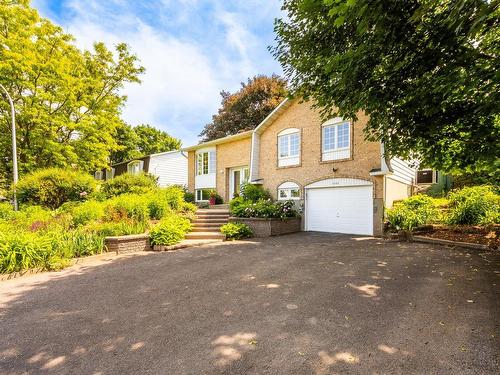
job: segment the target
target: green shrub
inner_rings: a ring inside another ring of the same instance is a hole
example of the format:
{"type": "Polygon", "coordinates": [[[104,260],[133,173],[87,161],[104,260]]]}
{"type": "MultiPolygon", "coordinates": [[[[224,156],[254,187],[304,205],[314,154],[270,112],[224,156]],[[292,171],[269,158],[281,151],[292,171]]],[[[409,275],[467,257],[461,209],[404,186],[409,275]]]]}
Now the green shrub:
{"type": "Polygon", "coordinates": [[[118,222],[125,219],[132,219],[139,222],[144,222],[149,219],[148,198],[142,195],[132,194],[124,194],[103,202],[106,215],[106,221],[118,222]]]}
{"type": "Polygon", "coordinates": [[[437,208],[439,204],[436,204],[442,200],[437,200],[429,196],[422,194],[417,194],[397,203],[395,203],[393,207],[386,212],[387,219],[391,228],[397,230],[403,230],[410,231],[419,226],[432,222],[439,222],[441,215],[437,208]]]}
{"type": "Polygon", "coordinates": [[[245,224],[241,223],[228,223],[220,227],[220,231],[225,235],[228,240],[237,240],[245,238],[251,237],[253,234],[252,230],[245,224]]]}
{"type": "Polygon", "coordinates": [[[104,182],[101,188],[101,193],[108,198],[128,193],[141,194],[149,192],[158,187],[157,177],[149,174],[141,173],[136,175],[128,173],[125,173],[104,182]]]}
{"type": "Polygon", "coordinates": [[[99,233],[92,231],[88,231],[81,229],[70,231],[57,234],[57,233],[50,234],[53,240],[53,248],[59,253],[61,257],[65,257],[69,258],[74,257],[79,257],[99,254],[105,251],[105,236],[99,233]]]}
{"type": "Polygon", "coordinates": [[[230,203],[231,214],[236,217],[272,218],[281,218],[281,219],[294,217],[298,217],[300,215],[294,207],[294,203],[291,201],[277,202],[273,202],[270,200],[266,200],[262,199],[255,202],[249,200],[245,200],[243,197],[239,197],[232,200],[230,203]]]}
{"type": "Polygon", "coordinates": [[[61,258],[52,250],[52,239],[48,236],[40,236],[34,233],[22,232],[14,233],[0,233],[0,273],[8,273],[15,272],[31,268],[53,269],[58,268],[61,264],[61,258]]]}
{"type": "Polygon", "coordinates": [[[118,222],[95,222],[88,225],[85,228],[86,232],[95,233],[102,237],[115,236],[131,235],[136,234],[141,234],[145,233],[148,228],[148,223],[144,221],[139,221],[128,219],[123,219],[118,222]]]}
{"type": "Polygon", "coordinates": [[[13,218],[15,214],[12,204],[11,204],[7,202],[0,202],[0,220],[9,220],[13,218]]]}
{"type": "Polygon", "coordinates": [[[184,199],[186,202],[193,203],[195,202],[195,197],[194,193],[191,192],[187,190],[185,190],[184,193],[184,199]]]}
{"type": "Polygon", "coordinates": [[[417,227],[422,225],[426,223],[426,215],[421,213],[417,210],[412,209],[402,204],[397,204],[392,208],[387,211],[387,219],[391,228],[396,230],[400,230],[411,231],[417,227]]]}
{"type": "Polygon", "coordinates": [[[185,236],[191,229],[191,224],[189,220],[176,215],[172,215],[163,219],[156,225],[151,229],[150,234],[150,241],[152,245],[164,245],[166,246],[175,244],[181,241],[185,236]]]}
{"type": "Polygon", "coordinates": [[[460,190],[454,191],[448,195],[451,210],[448,222],[452,224],[473,225],[500,223],[500,197],[492,186],[482,185],[483,186],[466,187],[460,190]]]}
{"type": "Polygon", "coordinates": [[[20,203],[35,205],[39,205],[53,209],[60,207],[63,203],[71,201],[82,201],[87,199],[87,197],[93,193],[96,187],[96,182],[92,176],[81,172],[56,168],[50,168],[37,171],[23,177],[16,186],[18,198],[20,203]]]}
{"type": "Polygon", "coordinates": [[[260,200],[267,200],[271,199],[271,195],[270,195],[269,191],[263,189],[260,185],[256,185],[248,183],[242,185],[240,191],[240,195],[243,199],[247,201],[256,202],[260,200]]]}
{"type": "Polygon", "coordinates": [[[106,216],[106,214],[103,203],[94,200],[90,200],[77,205],[72,206],[69,211],[72,216],[73,225],[77,226],[84,225],[92,221],[100,220],[106,216]]]}

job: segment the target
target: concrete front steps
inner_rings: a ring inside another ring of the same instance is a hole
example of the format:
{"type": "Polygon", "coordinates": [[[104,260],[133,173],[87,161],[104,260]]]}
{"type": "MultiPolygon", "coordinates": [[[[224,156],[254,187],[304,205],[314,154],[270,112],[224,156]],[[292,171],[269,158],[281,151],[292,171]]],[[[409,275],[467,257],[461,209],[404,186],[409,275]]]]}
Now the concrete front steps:
{"type": "Polygon", "coordinates": [[[225,240],[225,235],[220,232],[220,226],[228,223],[229,213],[229,209],[224,207],[222,208],[199,209],[196,213],[196,217],[192,224],[192,231],[185,236],[186,240],[218,240],[222,241],[225,240]]]}

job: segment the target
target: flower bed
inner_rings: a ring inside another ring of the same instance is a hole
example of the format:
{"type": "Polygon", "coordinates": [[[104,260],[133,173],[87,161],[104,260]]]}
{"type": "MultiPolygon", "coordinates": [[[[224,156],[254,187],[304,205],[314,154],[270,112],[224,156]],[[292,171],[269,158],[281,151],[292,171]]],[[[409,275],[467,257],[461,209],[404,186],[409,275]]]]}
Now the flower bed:
{"type": "MultiPolygon", "coordinates": [[[[55,270],[70,265],[70,259],[109,251],[119,253],[146,250],[150,249],[148,231],[154,232],[165,227],[166,223],[171,223],[174,227],[175,236],[168,238],[169,244],[179,242],[189,228],[196,207],[184,200],[184,191],[178,187],[159,188],[155,186],[140,186],[126,179],[127,184],[121,184],[122,179],[117,178],[113,180],[113,190],[109,192],[103,188],[91,194],[77,194],[80,185],[75,183],[76,178],[71,174],[59,188],[71,193],[59,195],[64,199],[58,200],[53,196],[48,201],[45,194],[40,193],[41,188],[36,191],[29,190],[26,184],[20,186],[25,188],[20,211],[15,212],[8,203],[0,203],[0,273],[20,272],[29,269],[55,270]]],[[[30,176],[29,181],[41,178],[30,176]]],[[[56,178],[53,183],[61,183],[56,178]]],[[[36,186],[46,186],[42,182],[36,186]]],[[[43,182],[47,175],[42,174],[43,182]]]]}
{"type": "Polygon", "coordinates": [[[481,244],[493,249],[498,249],[500,246],[500,228],[499,224],[494,226],[483,227],[475,226],[431,226],[421,230],[415,231],[415,234],[421,235],[427,237],[465,243],[481,244]]]}
{"type": "Polygon", "coordinates": [[[292,233],[301,231],[301,217],[282,218],[252,218],[230,217],[229,222],[246,224],[250,228],[253,234],[253,237],[268,237],[292,233]]]}

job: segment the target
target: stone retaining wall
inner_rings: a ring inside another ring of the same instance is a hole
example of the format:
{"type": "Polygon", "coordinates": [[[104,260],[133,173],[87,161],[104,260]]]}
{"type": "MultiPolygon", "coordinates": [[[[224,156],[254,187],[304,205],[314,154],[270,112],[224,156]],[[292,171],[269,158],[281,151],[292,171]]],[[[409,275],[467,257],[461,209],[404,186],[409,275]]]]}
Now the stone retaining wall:
{"type": "Polygon", "coordinates": [[[272,219],[260,218],[248,218],[230,217],[229,222],[236,222],[245,224],[250,227],[253,233],[253,237],[267,237],[280,235],[297,232],[301,231],[301,218],[272,219]]]}
{"type": "Polygon", "coordinates": [[[115,252],[119,254],[151,250],[151,246],[149,240],[149,234],[140,234],[136,235],[116,236],[110,237],[106,237],[105,242],[108,252],[115,252]]]}

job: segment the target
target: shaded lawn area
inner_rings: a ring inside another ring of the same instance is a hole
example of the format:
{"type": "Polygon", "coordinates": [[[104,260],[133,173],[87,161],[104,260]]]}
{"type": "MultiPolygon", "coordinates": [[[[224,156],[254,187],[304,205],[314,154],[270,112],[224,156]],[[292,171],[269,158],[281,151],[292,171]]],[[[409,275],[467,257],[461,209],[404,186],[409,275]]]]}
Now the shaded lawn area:
{"type": "Polygon", "coordinates": [[[496,252],[477,252],[423,244],[390,242],[352,236],[312,233],[298,234],[247,242],[216,244],[168,253],[156,253],[117,257],[111,261],[7,281],[0,284],[0,373],[131,374],[284,374],[380,373],[403,374],[495,374],[499,366],[500,280],[500,254],[496,252]]]}

